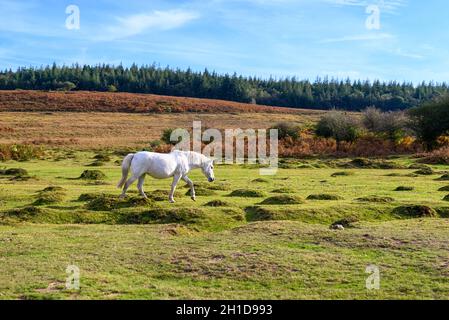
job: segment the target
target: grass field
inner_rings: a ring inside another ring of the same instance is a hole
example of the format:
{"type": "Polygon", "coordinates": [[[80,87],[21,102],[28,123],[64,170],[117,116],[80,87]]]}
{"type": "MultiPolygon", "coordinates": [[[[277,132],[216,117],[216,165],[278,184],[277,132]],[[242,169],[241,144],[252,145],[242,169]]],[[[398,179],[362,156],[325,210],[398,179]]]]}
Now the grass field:
{"type": "Polygon", "coordinates": [[[286,121],[303,125],[315,122],[323,112],[300,110],[295,114],[257,113],[176,113],[172,114],[162,113],[143,114],[104,112],[83,113],[79,112],[0,112],[0,143],[30,143],[52,147],[62,147],[78,150],[86,150],[125,147],[137,147],[148,146],[151,140],[159,139],[163,130],[169,128],[192,128],[192,121],[201,121],[203,128],[232,129],[239,128],[243,129],[252,128],[264,129],[270,127],[279,122],[286,121]]]}
{"type": "Polygon", "coordinates": [[[142,202],[133,188],[127,201],[118,201],[115,185],[121,175],[117,162],[122,156],[112,155],[99,167],[88,166],[95,161],[95,152],[53,151],[47,153],[46,159],[23,162],[4,162],[4,169],[19,168],[27,170],[28,175],[0,175],[0,299],[83,298],[118,299],[218,298],[331,299],[376,299],[399,298],[449,299],[449,221],[449,203],[443,200],[449,191],[437,191],[449,183],[438,179],[449,169],[444,166],[433,166],[431,175],[415,174],[414,160],[406,157],[360,163],[351,159],[329,160],[283,160],[277,175],[270,177],[260,177],[256,166],[218,165],[215,171],[217,182],[209,185],[199,171],[190,175],[197,186],[197,201],[193,202],[186,193],[187,189],[180,183],[175,205],[167,202],[170,181],[147,178],[145,187],[152,201],[142,202]],[[66,268],[70,263],[80,267],[80,291],[65,289],[66,268]],[[365,267],[376,264],[380,271],[380,290],[367,290],[365,267]],[[106,176],[99,180],[78,179],[84,170],[101,170],[106,176]],[[345,226],[344,230],[331,230],[330,225],[336,222],[345,226]],[[43,191],[48,186],[63,187],[43,191]]]}

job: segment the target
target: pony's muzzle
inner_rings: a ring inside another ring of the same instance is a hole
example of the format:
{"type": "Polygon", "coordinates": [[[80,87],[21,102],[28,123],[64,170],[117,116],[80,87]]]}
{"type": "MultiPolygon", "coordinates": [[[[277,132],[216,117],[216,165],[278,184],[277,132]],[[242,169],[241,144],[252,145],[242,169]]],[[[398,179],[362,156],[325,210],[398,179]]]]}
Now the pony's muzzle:
{"type": "Polygon", "coordinates": [[[209,177],[208,180],[210,182],[212,182],[216,179],[214,178],[213,178],[209,177]]]}

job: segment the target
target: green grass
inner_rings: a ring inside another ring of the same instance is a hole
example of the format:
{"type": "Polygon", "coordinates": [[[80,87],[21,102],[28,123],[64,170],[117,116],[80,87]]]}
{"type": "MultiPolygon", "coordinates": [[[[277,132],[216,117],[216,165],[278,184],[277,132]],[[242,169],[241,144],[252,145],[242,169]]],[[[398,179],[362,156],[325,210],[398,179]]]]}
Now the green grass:
{"type": "MultiPolygon", "coordinates": [[[[120,177],[119,156],[109,155],[101,169],[104,174],[101,181],[77,179],[86,170],[96,154],[87,152],[70,152],[70,156],[56,153],[46,159],[23,162],[4,162],[1,169],[24,168],[33,179],[22,181],[0,174],[0,299],[38,299],[42,298],[69,299],[122,299],[217,298],[328,299],[449,298],[448,239],[449,205],[440,189],[448,182],[436,180],[442,174],[411,176],[417,168],[408,168],[413,162],[411,158],[400,158],[388,162],[370,162],[368,167],[350,167],[351,159],[335,161],[303,160],[297,165],[290,159],[288,168],[279,170],[277,175],[259,180],[257,166],[215,166],[216,183],[209,184],[199,170],[189,176],[198,187],[196,202],[192,201],[184,185],[179,184],[174,205],[167,202],[171,180],[146,179],[145,189],[151,201],[143,201],[133,185],[126,200],[118,200],[119,191],[115,186],[120,177]],[[81,291],[64,290],[65,269],[70,264],[77,264],[81,271],[81,291]],[[381,271],[381,291],[365,290],[365,267],[370,264],[378,265],[381,271]],[[343,230],[331,230],[330,225],[351,220],[350,227],[343,230]],[[405,192],[395,191],[398,186],[410,186],[413,190],[405,192]],[[338,167],[345,167],[345,173],[332,178],[338,167]],[[35,203],[43,194],[53,201],[35,203]]],[[[431,166],[436,173],[448,170],[449,166],[431,166]]]]}

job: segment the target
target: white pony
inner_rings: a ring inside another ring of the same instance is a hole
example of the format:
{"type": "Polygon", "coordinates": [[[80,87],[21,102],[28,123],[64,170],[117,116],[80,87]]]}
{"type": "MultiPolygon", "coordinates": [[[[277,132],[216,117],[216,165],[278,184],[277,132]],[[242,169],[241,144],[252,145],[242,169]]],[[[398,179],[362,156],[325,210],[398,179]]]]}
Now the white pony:
{"type": "Polygon", "coordinates": [[[195,201],[195,192],[193,182],[188,178],[187,174],[193,169],[200,168],[205,176],[207,177],[209,182],[213,182],[215,179],[213,170],[214,166],[214,161],[199,153],[187,151],[174,151],[168,154],[148,152],[140,152],[133,154],[128,154],[124,159],[122,163],[122,177],[117,186],[119,188],[123,187],[123,191],[120,197],[125,197],[127,190],[134,181],[138,180],[138,190],[143,197],[148,198],[144,192],[143,186],[146,173],[157,179],[164,179],[173,177],[169,199],[172,204],[174,201],[174,192],[178,183],[182,178],[190,187],[191,199],[195,201]],[[132,176],[126,181],[130,168],[132,172],[132,176]]]}

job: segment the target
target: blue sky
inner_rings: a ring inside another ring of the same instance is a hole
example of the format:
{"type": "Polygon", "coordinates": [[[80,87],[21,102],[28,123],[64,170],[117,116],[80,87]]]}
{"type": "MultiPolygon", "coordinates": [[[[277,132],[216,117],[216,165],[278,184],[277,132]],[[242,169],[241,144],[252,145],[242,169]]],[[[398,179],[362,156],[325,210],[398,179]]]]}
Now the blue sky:
{"type": "Polygon", "coordinates": [[[63,1],[59,0],[0,0],[0,69],[22,66],[38,66],[54,63],[63,64],[82,63],[91,64],[104,63],[129,65],[134,62],[140,65],[156,62],[160,65],[198,70],[206,68],[223,73],[278,77],[295,76],[300,79],[312,79],[326,75],[339,78],[420,81],[449,81],[449,2],[445,0],[193,0],[128,0],[124,1],[86,0],[63,1]],[[80,30],[66,29],[66,7],[74,4],[80,9],[80,30]],[[380,29],[367,28],[366,21],[373,13],[367,7],[375,5],[379,10],[380,29]]]}

